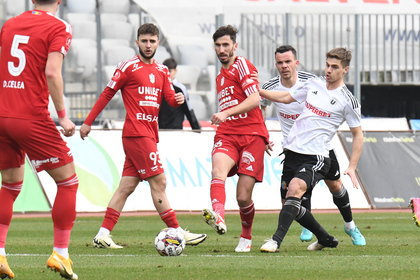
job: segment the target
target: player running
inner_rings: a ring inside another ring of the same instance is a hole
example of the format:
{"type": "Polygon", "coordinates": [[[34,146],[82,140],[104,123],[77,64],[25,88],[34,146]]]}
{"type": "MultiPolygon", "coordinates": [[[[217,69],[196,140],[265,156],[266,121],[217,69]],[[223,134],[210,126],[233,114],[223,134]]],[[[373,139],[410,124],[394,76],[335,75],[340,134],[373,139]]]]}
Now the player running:
{"type": "Polygon", "coordinates": [[[57,191],[51,213],[54,227],[54,245],[53,252],[47,263],[47,267],[58,272],[66,279],[79,279],[72,269],[72,262],[69,257],[68,248],[71,232],[76,216],[76,193],[79,185],[72,154],[60,134],[48,111],[49,94],[53,100],[64,136],[69,137],[75,133],[75,124],[67,118],[64,105],[62,70],[63,60],[69,49],[72,38],[72,30],[70,25],[54,16],[62,0],[34,0],[35,9],[8,20],[2,27],[0,37],[1,54],[0,65],[0,73],[3,86],[0,91],[0,167],[2,182],[0,193],[0,278],[14,278],[14,274],[7,263],[5,249],[6,238],[12,216],[14,202],[21,191],[23,183],[25,158],[26,154],[37,172],[44,170],[53,178],[57,185],[57,191]]]}
{"type": "MultiPolygon", "coordinates": [[[[311,78],[317,77],[310,73],[302,71],[296,71],[300,61],[296,57],[296,51],[291,45],[283,45],[276,49],[275,53],[276,65],[280,75],[269,80],[261,87],[265,90],[284,91],[293,91],[301,87],[311,78]]],[[[353,220],[349,197],[348,193],[340,177],[340,171],[338,162],[334,150],[330,146],[329,155],[331,159],[331,166],[324,180],[333,196],[333,200],[340,212],[344,220],[344,230],[351,238],[354,245],[366,246],[366,241],[353,220]]],[[[283,136],[282,146],[286,146],[286,140],[290,130],[295,121],[301,113],[305,105],[304,103],[293,102],[289,104],[274,102],[275,107],[277,111],[277,116],[280,122],[283,136]]],[[[307,192],[302,198],[302,204],[307,210],[311,210],[311,198],[312,192],[307,192]]],[[[312,240],[312,232],[303,227],[300,237],[300,241],[308,241],[312,240]]],[[[287,190],[285,182],[282,179],[281,190],[282,203],[284,204],[286,196],[287,190]]],[[[263,109],[271,104],[271,100],[265,99],[261,102],[263,109]]]]}
{"type": "Polygon", "coordinates": [[[175,228],[183,233],[187,245],[196,245],[206,240],[207,234],[195,234],[184,230],[179,226],[175,212],[170,206],[166,193],[166,178],[157,147],[159,141],[158,130],[158,116],[163,94],[168,103],[172,106],[178,106],[184,102],[184,97],[182,93],[175,94],[167,67],[156,62],[153,58],[159,43],[159,30],[153,23],[146,23],[138,28],[136,44],[140,54],[126,61],[119,63],[112,78],[97,101],[80,129],[80,135],[83,140],[90,133],[92,123],[119,89],[121,91],[125,107],[127,111],[122,138],[123,146],[126,157],[121,180],[118,188],[111,199],[107,208],[102,226],[93,240],[93,246],[99,248],[108,248],[115,249],[123,247],[114,243],[110,234],[117,222],[121,212],[128,197],[142,180],[146,180],[150,185],[153,203],[161,218],[167,227],[175,228]]]}
{"type": "Polygon", "coordinates": [[[361,128],[361,121],[360,104],[348,90],[343,83],[344,76],[348,71],[352,53],[344,48],[336,48],[326,54],[325,78],[316,78],[308,80],[304,85],[293,91],[271,91],[261,90],[261,96],[277,102],[288,103],[297,101],[305,104],[304,109],[291,128],[284,147],[287,153],[284,164],[282,180],[285,182],[287,191],[284,206],[280,212],[277,232],[260,248],[261,252],[277,252],[291,224],[295,220],[315,234],[319,240],[309,246],[307,250],[319,250],[325,247],[334,247],[338,246],[338,240],[327,233],[306,208],[301,206],[301,198],[306,192],[310,192],[317,182],[326,176],[330,167],[331,160],[329,157],[330,143],[338,128],[346,120],[353,135],[352,151],[349,166],[344,173],[349,175],[354,186],[358,185],[355,172],[362,149],[363,143],[363,134],[361,128]]]}
{"type": "Polygon", "coordinates": [[[252,239],[251,233],[255,209],[252,199],[252,194],[255,183],[262,181],[264,168],[264,152],[268,143],[268,134],[259,105],[259,90],[257,82],[251,79],[251,73],[256,72],[256,68],[246,59],[234,53],[237,48],[236,38],[237,30],[230,25],[219,27],[213,36],[214,44],[216,53],[222,65],[220,73],[216,78],[217,89],[220,111],[212,116],[210,121],[214,124],[219,125],[216,132],[212,154],[212,177],[210,191],[212,209],[203,209],[203,217],[206,223],[212,226],[214,230],[220,234],[225,234],[227,230],[224,218],[226,196],[225,189],[226,177],[238,174],[237,197],[242,225],[242,231],[238,245],[235,249],[236,252],[247,252],[251,251],[252,239]]]}

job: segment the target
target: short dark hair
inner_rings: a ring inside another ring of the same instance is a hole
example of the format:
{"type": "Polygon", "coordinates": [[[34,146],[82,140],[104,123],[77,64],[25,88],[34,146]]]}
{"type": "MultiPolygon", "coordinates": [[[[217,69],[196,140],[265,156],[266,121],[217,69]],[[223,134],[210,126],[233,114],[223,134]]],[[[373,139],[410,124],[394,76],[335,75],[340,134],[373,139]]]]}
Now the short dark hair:
{"type": "Polygon", "coordinates": [[[165,65],[168,69],[173,70],[171,69],[176,69],[177,65],[177,63],[175,59],[173,58],[166,58],[168,59],[164,60],[163,65],[165,65]]]}
{"type": "Polygon", "coordinates": [[[217,39],[226,35],[229,35],[231,40],[234,42],[232,43],[236,43],[236,35],[238,32],[238,30],[234,27],[231,25],[225,25],[227,26],[223,26],[219,27],[213,35],[213,41],[215,42],[217,39]]]}
{"type": "Polygon", "coordinates": [[[275,54],[278,53],[282,54],[283,53],[290,51],[293,53],[295,59],[297,59],[297,53],[295,48],[290,45],[283,45],[279,47],[275,50],[275,54]]]}
{"type": "Polygon", "coordinates": [[[52,4],[57,3],[57,0],[35,0],[36,3],[41,4],[52,4]]]}
{"type": "Polygon", "coordinates": [[[141,35],[147,34],[156,35],[159,39],[159,30],[157,26],[155,24],[151,23],[146,23],[142,25],[138,28],[137,34],[137,38],[141,35]]]}
{"type": "Polygon", "coordinates": [[[342,68],[348,67],[352,58],[352,55],[351,51],[343,47],[337,47],[339,48],[335,48],[326,53],[326,58],[334,58],[340,60],[341,64],[344,67],[342,68]]]}

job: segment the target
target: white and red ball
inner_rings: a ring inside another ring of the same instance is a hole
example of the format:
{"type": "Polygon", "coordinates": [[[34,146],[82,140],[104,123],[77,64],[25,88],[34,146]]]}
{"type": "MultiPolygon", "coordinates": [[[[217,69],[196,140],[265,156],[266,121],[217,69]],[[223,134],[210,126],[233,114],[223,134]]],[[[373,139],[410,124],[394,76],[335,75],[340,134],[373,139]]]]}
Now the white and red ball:
{"type": "Polygon", "coordinates": [[[158,233],[155,239],[155,247],[160,255],[165,256],[179,256],[183,251],[185,247],[185,239],[182,233],[174,228],[165,228],[158,233]]]}

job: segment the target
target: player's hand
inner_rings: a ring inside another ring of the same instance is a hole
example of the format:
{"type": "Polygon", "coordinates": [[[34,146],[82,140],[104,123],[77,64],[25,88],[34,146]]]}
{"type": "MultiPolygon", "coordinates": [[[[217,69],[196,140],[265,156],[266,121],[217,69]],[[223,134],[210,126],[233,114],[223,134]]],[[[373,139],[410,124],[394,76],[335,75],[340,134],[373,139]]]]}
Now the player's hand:
{"type": "Polygon", "coordinates": [[[175,95],[175,99],[177,103],[178,104],[180,105],[184,103],[185,99],[183,94],[181,93],[176,93],[175,95]]]}
{"type": "Polygon", "coordinates": [[[357,189],[359,188],[358,182],[356,177],[355,170],[351,168],[347,168],[349,169],[345,170],[344,175],[349,175],[353,184],[353,187],[357,189]]]}
{"type": "Polygon", "coordinates": [[[219,125],[220,124],[224,121],[225,121],[228,116],[225,112],[220,112],[213,114],[213,116],[211,118],[211,124],[215,125],[219,125]]]}
{"type": "Polygon", "coordinates": [[[85,137],[87,137],[91,130],[91,126],[84,124],[83,123],[80,129],[80,137],[81,137],[83,141],[85,137]]]}
{"type": "Polygon", "coordinates": [[[60,131],[64,136],[69,137],[73,135],[74,135],[76,127],[74,123],[66,116],[62,118],[59,118],[59,123],[62,128],[61,127],[60,131]]]}
{"type": "Polygon", "coordinates": [[[266,144],[265,148],[265,152],[269,155],[271,156],[271,151],[273,151],[273,148],[274,144],[271,140],[268,144],[266,144]]]}
{"type": "Polygon", "coordinates": [[[252,72],[254,73],[250,73],[252,74],[250,75],[252,79],[256,81],[258,84],[259,86],[260,84],[259,76],[257,72],[252,72]]]}

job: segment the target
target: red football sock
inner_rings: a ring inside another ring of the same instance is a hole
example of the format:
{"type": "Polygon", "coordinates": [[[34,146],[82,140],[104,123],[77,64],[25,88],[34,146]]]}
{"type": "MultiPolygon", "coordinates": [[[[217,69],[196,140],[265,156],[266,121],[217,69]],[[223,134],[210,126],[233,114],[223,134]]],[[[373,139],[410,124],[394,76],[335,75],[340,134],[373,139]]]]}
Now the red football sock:
{"type": "Polygon", "coordinates": [[[57,186],[57,192],[52,211],[52,218],[54,226],[54,247],[61,248],[67,248],[69,243],[70,233],[75,221],[76,215],[76,195],[79,183],[78,178],[76,174],[65,180],[60,182],[56,182],[57,186]]]}
{"type": "Polygon", "coordinates": [[[211,181],[210,190],[210,196],[213,210],[217,213],[219,213],[224,219],[225,211],[226,194],[225,189],[225,181],[218,179],[214,179],[211,181]]]}
{"type": "Polygon", "coordinates": [[[103,223],[102,222],[102,227],[107,229],[110,231],[112,231],[114,227],[117,223],[120,216],[120,212],[116,211],[116,210],[109,207],[107,207],[103,223]]]}
{"type": "Polygon", "coordinates": [[[19,182],[13,183],[8,183],[2,182],[2,186],[0,190],[0,203],[1,207],[0,224],[0,248],[4,248],[6,240],[8,229],[12,218],[13,212],[13,205],[22,188],[23,182],[19,182]]]}
{"type": "Polygon", "coordinates": [[[176,215],[175,211],[171,209],[169,209],[159,214],[161,218],[168,228],[169,227],[174,228],[178,228],[179,226],[176,215]]]}
{"type": "Polygon", "coordinates": [[[255,214],[255,209],[253,201],[251,204],[245,207],[240,207],[240,214],[242,225],[242,230],[241,237],[248,239],[252,239],[252,238],[251,234],[252,230],[253,219],[255,214]]]}

